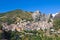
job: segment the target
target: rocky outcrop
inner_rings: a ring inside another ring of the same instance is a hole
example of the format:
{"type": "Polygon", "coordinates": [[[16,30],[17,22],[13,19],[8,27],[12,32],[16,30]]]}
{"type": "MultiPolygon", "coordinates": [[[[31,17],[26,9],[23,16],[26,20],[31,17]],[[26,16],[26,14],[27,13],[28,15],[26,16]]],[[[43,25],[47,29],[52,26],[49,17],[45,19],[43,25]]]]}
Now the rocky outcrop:
{"type": "Polygon", "coordinates": [[[35,22],[40,20],[40,15],[41,15],[40,11],[35,11],[32,15],[32,17],[35,22]]]}
{"type": "Polygon", "coordinates": [[[40,12],[41,11],[37,11],[32,14],[32,18],[33,18],[35,22],[38,21],[47,21],[52,18],[52,14],[47,15],[40,12]]]}

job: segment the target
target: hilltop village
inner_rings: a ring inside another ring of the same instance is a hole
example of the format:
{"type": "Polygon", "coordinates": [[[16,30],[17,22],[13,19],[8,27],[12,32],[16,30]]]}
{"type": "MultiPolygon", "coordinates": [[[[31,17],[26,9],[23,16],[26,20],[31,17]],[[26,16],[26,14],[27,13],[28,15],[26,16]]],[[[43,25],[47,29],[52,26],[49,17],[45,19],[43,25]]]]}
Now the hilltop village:
{"type": "Polygon", "coordinates": [[[25,30],[38,30],[42,29],[44,32],[45,29],[50,30],[48,29],[53,28],[53,19],[52,14],[47,15],[40,12],[40,11],[36,11],[32,13],[32,15],[33,21],[31,22],[32,21],[21,20],[20,18],[16,19],[19,20],[15,23],[17,24],[12,24],[8,25],[6,21],[6,23],[2,23],[3,27],[2,30],[4,30],[9,31],[9,30],[13,31],[17,30],[19,32],[25,30]]]}
{"type": "Polygon", "coordinates": [[[40,12],[40,11],[35,11],[35,12],[26,12],[26,11],[17,10],[17,11],[15,10],[15,11],[11,11],[4,14],[2,14],[0,15],[0,38],[1,40],[60,40],[60,16],[59,15],[60,15],[60,13],[58,13],[58,15],[55,16],[54,18],[52,14],[48,14],[47,16],[46,14],[40,12]],[[56,19],[57,17],[58,19],[56,19]],[[55,18],[55,19],[54,19],[55,18]]]}

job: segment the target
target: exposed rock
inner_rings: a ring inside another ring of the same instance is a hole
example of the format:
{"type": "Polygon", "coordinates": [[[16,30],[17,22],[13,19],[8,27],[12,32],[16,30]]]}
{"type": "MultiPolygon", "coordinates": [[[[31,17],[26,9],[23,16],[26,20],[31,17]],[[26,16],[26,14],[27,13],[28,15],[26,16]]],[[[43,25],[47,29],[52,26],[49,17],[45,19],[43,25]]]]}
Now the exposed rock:
{"type": "Polygon", "coordinates": [[[41,15],[40,11],[35,11],[32,15],[34,21],[39,21],[40,19],[40,15],[41,15]]]}

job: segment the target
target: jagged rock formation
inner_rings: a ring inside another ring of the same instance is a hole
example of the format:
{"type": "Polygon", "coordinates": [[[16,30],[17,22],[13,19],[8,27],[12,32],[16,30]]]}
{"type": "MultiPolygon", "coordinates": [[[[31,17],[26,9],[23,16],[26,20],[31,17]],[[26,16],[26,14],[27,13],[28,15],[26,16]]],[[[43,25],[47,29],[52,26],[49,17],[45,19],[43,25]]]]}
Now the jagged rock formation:
{"type": "Polygon", "coordinates": [[[41,14],[39,11],[35,11],[32,15],[33,20],[35,21],[39,21],[40,20],[40,16],[41,14]]]}
{"type": "Polygon", "coordinates": [[[47,20],[52,19],[52,14],[47,15],[45,14],[40,13],[42,12],[36,11],[32,14],[32,17],[35,22],[38,21],[49,21],[47,20]]]}

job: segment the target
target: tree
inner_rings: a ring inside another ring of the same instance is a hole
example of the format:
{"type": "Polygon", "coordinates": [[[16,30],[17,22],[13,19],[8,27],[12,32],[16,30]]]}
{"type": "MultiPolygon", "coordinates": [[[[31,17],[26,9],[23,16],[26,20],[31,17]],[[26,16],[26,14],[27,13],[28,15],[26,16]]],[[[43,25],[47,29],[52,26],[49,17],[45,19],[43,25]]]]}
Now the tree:
{"type": "Polygon", "coordinates": [[[2,30],[2,26],[3,27],[1,23],[0,25],[0,30],[2,30]]]}
{"type": "Polygon", "coordinates": [[[3,33],[1,29],[0,31],[0,40],[2,39],[2,33],[3,33]]]}
{"type": "Polygon", "coordinates": [[[60,29],[60,19],[55,19],[53,23],[53,25],[56,30],[60,29]]]}
{"type": "Polygon", "coordinates": [[[8,24],[11,24],[15,22],[15,20],[10,18],[7,18],[6,21],[8,24]]]}

